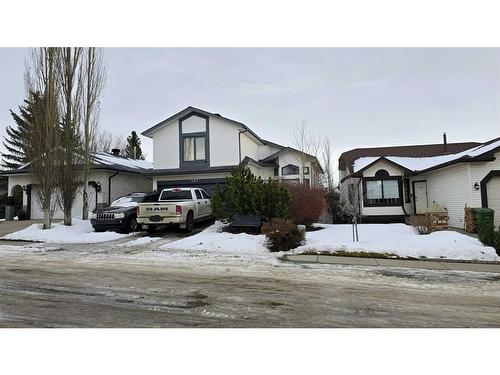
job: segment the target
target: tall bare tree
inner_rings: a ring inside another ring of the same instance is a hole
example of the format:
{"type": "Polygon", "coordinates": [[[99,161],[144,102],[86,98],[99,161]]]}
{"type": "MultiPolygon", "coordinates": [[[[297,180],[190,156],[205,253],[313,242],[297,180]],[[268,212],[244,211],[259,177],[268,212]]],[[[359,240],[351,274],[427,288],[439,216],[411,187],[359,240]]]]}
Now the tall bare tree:
{"type": "Polygon", "coordinates": [[[110,152],[112,148],[120,149],[120,155],[125,156],[126,148],[127,143],[124,137],[120,135],[114,135],[110,132],[104,129],[97,129],[95,136],[96,152],[110,152]]]}
{"type": "Polygon", "coordinates": [[[326,187],[328,191],[332,191],[334,188],[334,178],[333,155],[333,149],[331,145],[330,139],[328,137],[324,137],[323,142],[321,153],[321,157],[324,171],[324,176],[326,187]]]}
{"type": "Polygon", "coordinates": [[[58,111],[59,87],[57,80],[57,57],[58,53],[57,48],[45,47],[34,49],[26,63],[25,72],[25,79],[26,93],[29,99],[36,104],[33,109],[33,122],[32,145],[28,150],[27,155],[30,165],[33,182],[36,186],[36,200],[43,213],[43,229],[51,228],[51,222],[54,210],[55,193],[57,184],[58,166],[57,153],[55,152],[59,146],[59,115],[58,111]],[[42,95],[43,100],[38,101],[32,96],[36,94],[42,95]]]}
{"type": "MultiPolygon", "coordinates": [[[[294,146],[299,151],[300,171],[300,176],[303,183],[304,179],[304,167],[308,158],[307,154],[315,157],[318,162],[321,155],[322,144],[320,135],[311,132],[308,127],[306,121],[304,119],[294,130],[294,146]]],[[[316,172],[316,168],[311,168],[310,172],[311,174],[311,178],[314,178],[315,182],[319,182],[321,179],[321,173],[316,172]],[[318,175],[314,174],[318,173],[318,175]]],[[[311,166],[314,166],[315,162],[311,162],[311,166]]]]}
{"type": "Polygon", "coordinates": [[[68,47],[58,49],[58,59],[57,70],[61,93],[60,99],[61,127],[61,144],[58,149],[59,161],[60,166],[58,180],[58,203],[64,214],[64,225],[72,225],[72,208],[78,194],[78,188],[82,181],[81,157],[79,150],[81,149],[80,122],[82,91],[81,73],[80,73],[82,61],[82,48],[75,48],[68,47]]]}
{"type": "Polygon", "coordinates": [[[83,90],[82,101],[82,115],[83,137],[82,151],[83,159],[82,177],[83,183],[83,206],[82,219],[88,220],[89,203],[88,184],[90,171],[98,147],[97,140],[97,134],[100,106],[100,98],[104,88],[106,79],[106,72],[104,64],[102,50],[90,47],[92,48],[86,48],[84,52],[82,76],[81,78],[83,90]]]}

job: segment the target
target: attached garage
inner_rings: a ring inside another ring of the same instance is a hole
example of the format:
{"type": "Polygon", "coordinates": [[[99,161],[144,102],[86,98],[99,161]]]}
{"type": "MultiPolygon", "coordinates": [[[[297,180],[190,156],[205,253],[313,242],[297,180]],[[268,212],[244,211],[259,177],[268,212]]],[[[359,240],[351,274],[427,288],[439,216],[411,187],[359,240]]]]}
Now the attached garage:
{"type": "Polygon", "coordinates": [[[157,181],[157,191],[161,191],[161,190],[166,188],[183,187],[188,187],[203,188],[210,196],[215,190],[217,185],[224,184],[226,179],[220,178],[215,179],[204,179],[182,180],[167,180],[169,181],[161,180],[157,181]]]}

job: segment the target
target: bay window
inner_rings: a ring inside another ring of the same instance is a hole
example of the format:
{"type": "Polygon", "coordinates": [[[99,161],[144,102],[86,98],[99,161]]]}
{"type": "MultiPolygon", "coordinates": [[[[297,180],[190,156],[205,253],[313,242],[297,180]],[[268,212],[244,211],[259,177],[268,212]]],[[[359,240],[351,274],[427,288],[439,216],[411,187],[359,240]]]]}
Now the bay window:
{"type": "Polygon", "coordinates": [[[374,177],[363,178],[364,196],[364,206],[368,207],[383,206],[399,206],[402,202],[402,196],[401,178],[397,177],[390,177],[386,170],[378,170],[374,177]]]}

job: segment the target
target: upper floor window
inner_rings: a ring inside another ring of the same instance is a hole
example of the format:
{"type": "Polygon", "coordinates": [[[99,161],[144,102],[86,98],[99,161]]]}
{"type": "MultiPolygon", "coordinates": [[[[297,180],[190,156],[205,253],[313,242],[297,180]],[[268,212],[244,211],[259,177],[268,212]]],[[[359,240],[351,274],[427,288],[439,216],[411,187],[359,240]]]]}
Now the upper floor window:
{"type": "Polygon", "coordinates": [[[183,140],[184,157],[183,161],[202,161],[206,160],[205,136],[198,136],[194,137],[184,137],[183,140]]]}
{"type": "Polygon", "coordinates": [[[309,167],[305,167],[303,168],[304,172],[305,175],[309,175],[310,173],[310,169],[309,167]]]}
{"type": "Polygon", "coordinates": [[[282,168],[281,174],[285,176],[288,175],[298,175],[299,173],[299,167],[295,165],[290,164],[283,167],[282,168]]]}

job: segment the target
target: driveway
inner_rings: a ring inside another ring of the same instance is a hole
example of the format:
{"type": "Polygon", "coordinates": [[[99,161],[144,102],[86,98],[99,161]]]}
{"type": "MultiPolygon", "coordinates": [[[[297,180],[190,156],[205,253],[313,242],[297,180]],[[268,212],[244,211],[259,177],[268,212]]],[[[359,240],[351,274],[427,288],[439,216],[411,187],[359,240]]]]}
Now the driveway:
{"type": "Polygon", "coordinates": [[[158,248],[183,234],[164,234],[160,240],[147,245],[130,246],[131,237],[107,244],[83,245],[54,245],[0,246],[0,327],[500,327],[500,276],[492,273],[313,264],[301,264],[285,262],[244,261],[186,255],[158,248]]]}
{"type": "Polygon", "coordinates": [[[24,220],[22,221],[14,220],[12,221],[1,221],[0,224],[0,238],[10,233],[25,229],[26,228],[35,223],[42,223],[42,221],[40,220],[24,220]]]}

